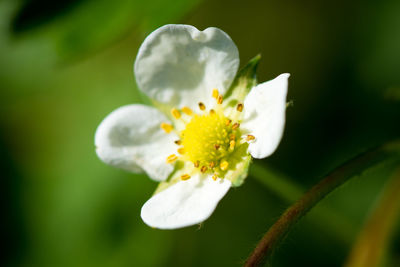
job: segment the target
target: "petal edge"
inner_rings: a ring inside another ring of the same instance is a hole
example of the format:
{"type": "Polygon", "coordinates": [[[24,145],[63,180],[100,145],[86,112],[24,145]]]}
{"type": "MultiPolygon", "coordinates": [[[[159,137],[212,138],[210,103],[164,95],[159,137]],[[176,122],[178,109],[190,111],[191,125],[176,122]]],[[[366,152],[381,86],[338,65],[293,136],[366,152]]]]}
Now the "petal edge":
{"type": "Polygon", "coordinates": [[[211,27],[201,31],[191,25],[176,25],[170,24],[158,28],[146,38],[140,48],[134,64],[134,70],[138,87],[152,99],[160,103],[166,104],[170,107],[181,107],[185,105],[194,108],[199,101],[208,104],[211,100],[211,92],[216,87],[223,95],[234,79],[239,65],[239,54],[236,46],[228,35],[220,29],[211,27]]]}
{"type": "Polygon", "coordinates": [[[185,181],[181,181],[153,196],[144,204],[141,210],[141,217],[146,224],[152,227],[162,229],[174,229],[194,225],[202,222],[208,218],[214,211],[218,203],[227,192],[231,186],[231,182],[226,179],[219,179],[215,181],[210,177],[200,178],[200,175],[196,175],[185,181]]]}
{"type": "Polygon", "coordinates": [[[174,166],[166,164],[166,157],[173,152],[175,147],[173,142],[176,138],[174,133],[166,134],[160,128],[160,122],[168,122],[168,120],[164,115],[154,108],[138,104],[134,104],[121,107],[112,112],[101,122],[96,131],[95,138],[96,152],[99,158],[104,162],[108,164],[131,172],[138,173],[145,171],[153,180],[160,181],[165,180],[172,171],[174,166]]]}
{"type": "Polygon", "coordinates": [[[284,73],[274,79],[258,85],[250,91],[244,102],[245,110],[244,119],[242,125],[243,129],[244,129],[257,138],[249,146],[249,153],[255,158],[265,158],[272,154],[276,149],[282,137],[285,123],[286,100],[288,84],[289,73],[284,73]]]}

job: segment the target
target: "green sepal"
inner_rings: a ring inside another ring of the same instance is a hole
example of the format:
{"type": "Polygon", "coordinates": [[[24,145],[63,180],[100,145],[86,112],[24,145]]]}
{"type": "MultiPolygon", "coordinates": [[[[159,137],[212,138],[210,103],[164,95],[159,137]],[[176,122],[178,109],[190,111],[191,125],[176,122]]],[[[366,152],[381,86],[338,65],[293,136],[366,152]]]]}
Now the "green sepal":
{"type": "Polygon", "coordinates": [[[260,54],[250,60],[237,74],[229,89],[224,96],[224,100],[227,106],[236,106],[239,102],[243,102],[245,98],[250,91],[257,83],[256,71],[261,58],[260,54]]]}
{"type": "Polygon", "coordinates": [[[224,176],[225,179],[229,179],[232,183],[232,186],[235,187],[241,186],[243,183],[248,174],[248,169],[252,158],[248,152],[248,143],[244,143],[240,145],[235,149],[235,150],[230,156],[228,160],[233,167],[233,168],[228,169],[224,176]]]}

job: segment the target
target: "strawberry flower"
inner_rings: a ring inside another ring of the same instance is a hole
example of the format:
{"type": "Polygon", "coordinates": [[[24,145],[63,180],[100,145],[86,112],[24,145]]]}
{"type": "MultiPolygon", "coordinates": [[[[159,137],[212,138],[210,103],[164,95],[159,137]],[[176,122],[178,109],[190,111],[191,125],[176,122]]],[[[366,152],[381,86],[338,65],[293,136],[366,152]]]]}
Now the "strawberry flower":
{"type": "Polygon", "coordinates": [[[162,229],[173,229],[201,223],[211,215],[218,203],[231,187],[241,185],[247,175],[248,168],[252,158],[265,158],[275,151],[282,137],[285,121],[286,99],[289,74],[281,74],[273,80],[256,85],[255,71],[259,58],[255,58],[238,73],[239,55],[237,47],[227,34],[218,28],[207,28],[203,32],[190,25],[166,25],[151,33],[140,47],[134,66],[134,70],[138,87],[151,100],[153,107],[140,104],[132,104],[118,108],[106,117],[98,127],[95,137],[96,152],[100,159],[110,165],[135,173],[144,172],[152,179],[160,183],[154,194],[142,207],[141,216],[144,222],[150,226],[162,229]]]}

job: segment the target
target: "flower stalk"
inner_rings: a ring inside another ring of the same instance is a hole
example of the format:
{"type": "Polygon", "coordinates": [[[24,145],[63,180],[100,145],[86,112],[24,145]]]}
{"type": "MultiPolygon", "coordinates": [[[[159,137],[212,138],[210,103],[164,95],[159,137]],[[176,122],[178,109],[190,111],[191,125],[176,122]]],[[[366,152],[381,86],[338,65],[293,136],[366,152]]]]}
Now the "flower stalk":
{"type": "MultiPolygon", "coordinates": [[[[255,179],[268,190],[273,194],[274,194],[286,203],[291,204],[301,197],[306,191],[302,186],[296,183],[286,176],[268,167],[262,166],[256,163],[250,168],[250,176],[255,179]]],[[[319,205],[317,213],[310,214],[309,219],[310,222],[317,227],[326,232],[325,234],[330,236],[331,239],[340,243],[346,246],[351,246],[352,241],[350,238],[351,234],[356,231],[354,224],[335,210],[323,205],[319,205]]]]}
{"type": "Polygon", "coordinates": [[[277,221],[267,232],[259,242],[244,264],[245,267],[261,266],[267,261],[274,251],[292,228],[302,217],[332,191],[353,177],[359,174],[363,171],[394,156],[398,160],[400,149],[400,141],[398,140],[367,151],[352,159],[333,171],[301,197],[301,198],[285,211],[281,217],[277,221]]]}

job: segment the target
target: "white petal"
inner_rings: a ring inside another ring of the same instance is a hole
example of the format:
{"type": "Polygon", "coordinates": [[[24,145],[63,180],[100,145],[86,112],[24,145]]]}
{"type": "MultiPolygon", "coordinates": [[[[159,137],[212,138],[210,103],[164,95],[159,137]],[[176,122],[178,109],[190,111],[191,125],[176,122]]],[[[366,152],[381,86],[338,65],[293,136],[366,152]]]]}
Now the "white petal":
{"type": "Polygon", "coordinates": [[[176,148],[174,141],[178,139],[174,133],[166,133],[160,129],[160,123],[169,121],[163,114],[154,108],[143,105],[136,104],[121,107],[109,114],[100,124],[96,132],[95,139],[96,150],[98,157],[106,163],[135,173],[144,171],[153,179],[159,181],[165,180],[172,171],[174,167],[166,163],[167,156],[173,153],[176,148]]]}
{"type": "Polygon", "coordinates": [[[258,85],[250,91],[244,102],[244,110],[245,112],[242,127],[244,129],[257,138],[249,146],[249,153],[255,158],[263,158],[272,154],[276,149],[282,137],[285,121],[286,99],[289,74],[285,73],[280,75],[272,80],[258,85]]]}
{"type": "Polygon", "coordinates": [[[200,223],[207,219],[212,213],[221,199],[227,192],[232,184],[228,179],[219,179],[215,181],[210,177],[201,179],[199,175],[195,175],[188,180],[179,182],[155,195],[144,204],[141,211],[141,217],[145,223],[152,227],[163,229],[171,229],[184,227],[200,223]]]}
{"type": "Polygon", "coordinates": [[[239,64],[239,56],[237,47],[226,33],[217,28],[207,28],[203,32],[190,25],[165,25],[151,33],[145,40],[139,50],[134,67],[136,80],[140,89],[152,99],[170,106],[180,107],[184,106],[195,107],[201,101],[207,105],[211,99],[212,90],[216,88],[223,94],[228,89],[236,74],[239,64]]]}

